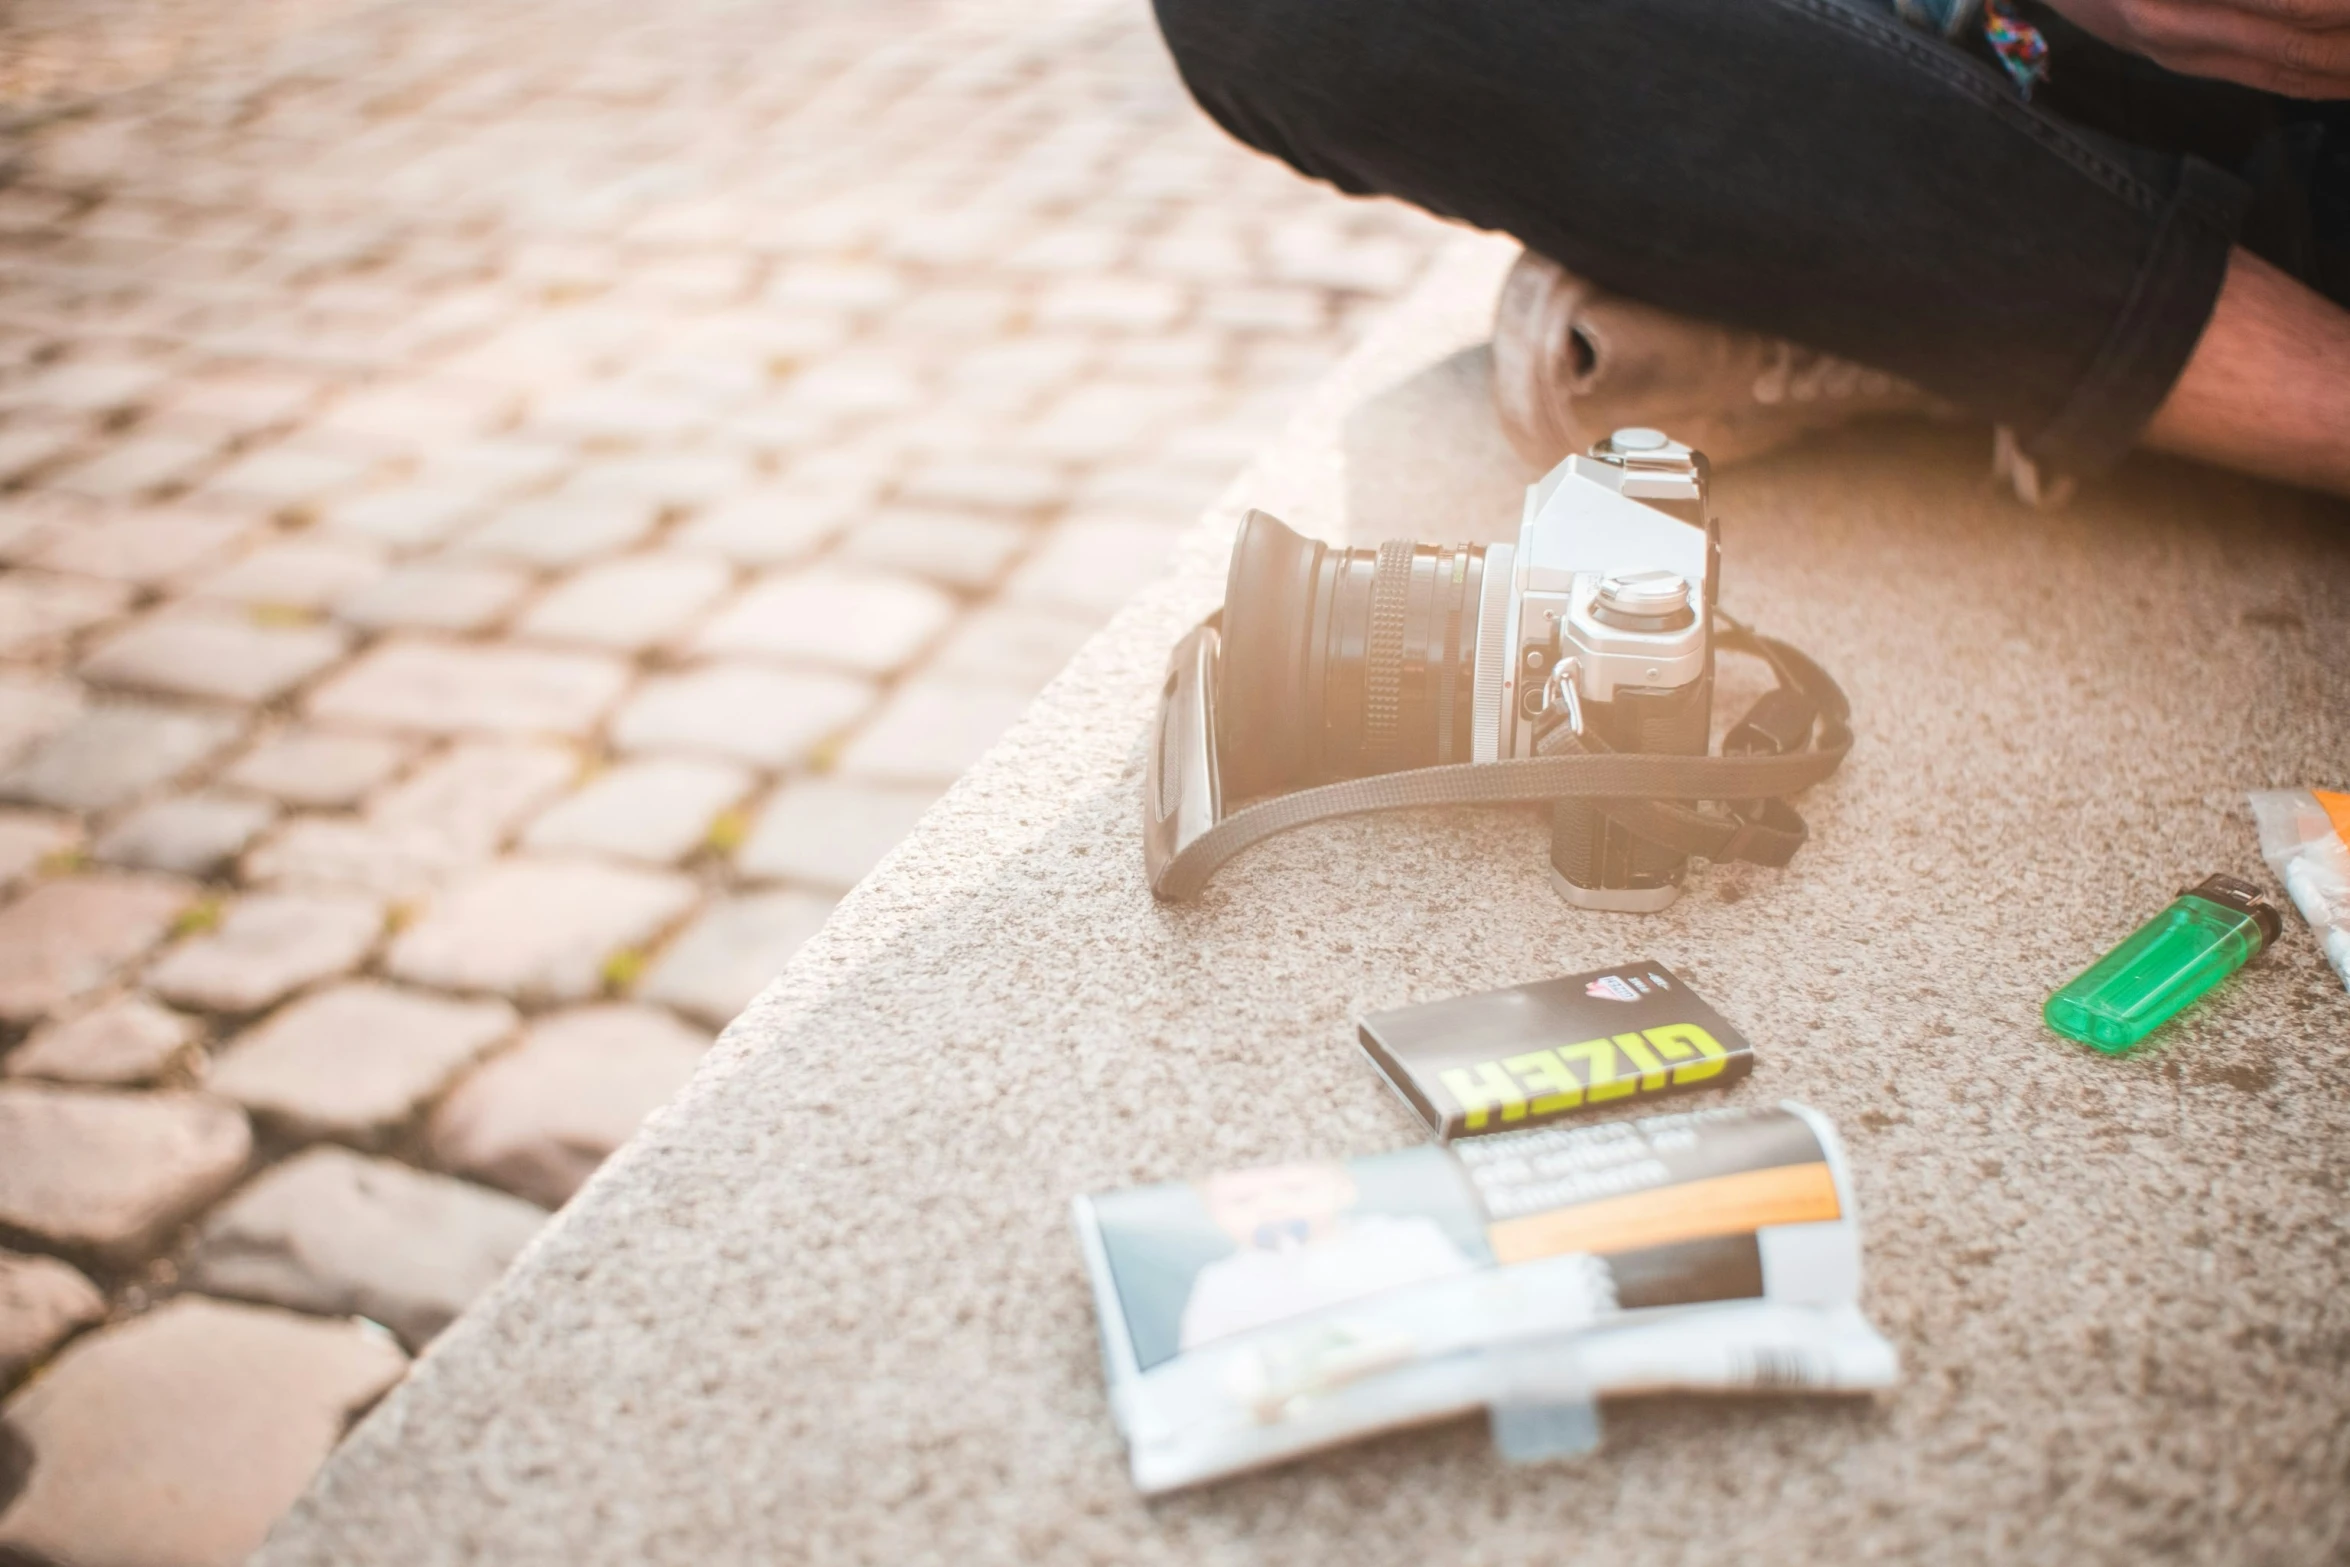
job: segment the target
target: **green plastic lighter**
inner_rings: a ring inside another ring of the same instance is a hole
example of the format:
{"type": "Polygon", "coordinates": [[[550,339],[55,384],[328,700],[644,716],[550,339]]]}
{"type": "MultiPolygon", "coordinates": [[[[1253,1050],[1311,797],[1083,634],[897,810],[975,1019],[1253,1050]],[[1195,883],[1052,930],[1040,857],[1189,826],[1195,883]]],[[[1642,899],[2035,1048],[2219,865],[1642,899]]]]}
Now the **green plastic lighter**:
{"type": "Polygon", "coordinates": [[[2043,1018],[2056,1032],[2112,1055],[2126,1051],[2268,947],[2282,932],[2281,914],[2250,884],[2226,875],[2212,875],[2186,892],[2047,1000],[2043,1018]]]}

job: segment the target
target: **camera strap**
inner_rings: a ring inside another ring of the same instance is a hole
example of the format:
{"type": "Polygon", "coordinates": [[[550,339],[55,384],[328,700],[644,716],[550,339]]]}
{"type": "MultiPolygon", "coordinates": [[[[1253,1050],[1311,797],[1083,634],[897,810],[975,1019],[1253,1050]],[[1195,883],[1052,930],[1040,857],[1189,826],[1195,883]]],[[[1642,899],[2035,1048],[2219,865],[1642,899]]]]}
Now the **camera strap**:
{"type": "Polygon", "coordinates": [[[1152,869],[1152,891],[1165,901],[1189,900],[1229,860],[1268,837],[1319,820],[1378,811],[1453,805],[1501,805],[1588,798],[1637,835],[1678,851],[1715,860],[1785,865],[1808,835],[1806,825],[1784,799],[1832,775],[1852,747],[1849,704],[1839,685],[1810,657],[1788,643],[1762,635],[1716,611],[1716,649],[1761,657],[1780,681],[1730,734],[1720,755],[1616,753],[1558,723],[1543,734],[1534,757],[1375,774],[1268,798],[1217,819],[1152,869]],[[1700,801],[1723,803],[1721,813],[1695,809],[1700,801]]]}
{"type": "MultiPolygon", "coordinates": [[[[1750,654],[1765,660],[1779,680],[1725,737],[1724,756],[1832,755],[1830,772],[1850,749],[1849,706],[1840,688],[1815,661],[1791,645],[1763,636],[1717,610],[1715,645],[1718,650],[1750,654]]],[[[1723,800],[1721,810],[1705,810],[1667,798],[1599,798],[1592,802],[1632,834],[1674,852],[1716,861],[1785,866],[1808,839],[1808,824],[1782,797],[1772,795],[1753,799],[1723,800]]],[[[1613,754],[1599,736],[1575,731],[1554,719],[1535,741],[1538,754],[1613,754]]]]}

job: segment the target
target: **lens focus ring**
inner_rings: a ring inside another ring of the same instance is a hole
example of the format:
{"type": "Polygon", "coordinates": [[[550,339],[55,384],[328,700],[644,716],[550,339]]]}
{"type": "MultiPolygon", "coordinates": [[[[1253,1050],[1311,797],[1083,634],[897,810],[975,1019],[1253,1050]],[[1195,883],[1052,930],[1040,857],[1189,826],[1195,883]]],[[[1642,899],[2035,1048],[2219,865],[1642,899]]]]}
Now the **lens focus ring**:
{"type": "Polygon", "coordinates": [[[1364,751],[1372,770],[1385,770],[1395,765],[1400,714],[1402,672],[1415,544],[1407,540],[1387,540],[1379,546],[1372,588],[1365,666],[1364,751]]]}
{"type": "Polygon", "coordinates": [[[1493,725],[1482,679],[1500,616],[1484,571],[1485,548],[1392,542],[1375,548],[1334,548],[1304,538],[1262,512],[1250,512],[1239,530],[1227,583],[1216,709],[1220,777],[1228,799],[1491,753],[1493,725]]]}

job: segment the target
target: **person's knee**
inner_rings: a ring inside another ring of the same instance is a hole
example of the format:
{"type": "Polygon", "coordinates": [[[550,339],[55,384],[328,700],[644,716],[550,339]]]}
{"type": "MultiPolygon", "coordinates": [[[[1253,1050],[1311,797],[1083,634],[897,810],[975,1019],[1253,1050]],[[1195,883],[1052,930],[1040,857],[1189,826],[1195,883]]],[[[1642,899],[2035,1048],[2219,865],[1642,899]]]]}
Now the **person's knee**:
{"type": "Polygon", "coordinates": [[[1153,9],[1161,35],[1185,85],[1206,107],[1234,75],[1231,43],[1246,32],[1259,8],[1254,0],[1153,0],[1153,9]]]}
{"type": "Polygon", "coordinates": [[[1419,66],[1399,70],[1396,57],[1451,0],[1153,0],[1160,28],[1183,81],[1207,114],[1235,138],[1349,194],[1398,194],[1387,159],[1374,150],[1387,144],[1397,123],[1411,123],[1421,86],[1419,66]]]}
{"type": "Polygon", "coordinates": [[[1278,37],[1297,32],[1291,7],[1275,0],[1153,0],[1159,28],[1183,82],[1203,110],[1227,132],[1244,143],[1303,168],[1283,127],[1299,119],[1294,96],[1304,77],[1264,69],[1261,63],[1268,53],[1280,54],[1278,37]]]}
{"type": "MultiPolygon", "coordinates": [[[[1604,97],[1606,137],[1639,138],[1641,120],[1666,121],[1666,100],[1612,81],[1583,82],[1564,67],[1589,55],[1642,60],[1650,72],[1671,72],[1679,55],[1656,46],[1680,35],[1672,24],[1650,17],[1651,3],[1680,15],[1709,0],[1652,0],[1638,5],[1595,0],[1549,0],[1532,8],[1465,5],[1459,0],[1154,0],[1158,23],[1181,77],[1204,110],[1232,136],[1350,194],[1386,193],[1449,216],[1498,227],[1483,195],[1503,168],[1557,151],[1561,124],[1584,98],[1604,97]]],[[[1574,165],[1553,160],[1551,179],[1567,178],[1574,165]]]]}

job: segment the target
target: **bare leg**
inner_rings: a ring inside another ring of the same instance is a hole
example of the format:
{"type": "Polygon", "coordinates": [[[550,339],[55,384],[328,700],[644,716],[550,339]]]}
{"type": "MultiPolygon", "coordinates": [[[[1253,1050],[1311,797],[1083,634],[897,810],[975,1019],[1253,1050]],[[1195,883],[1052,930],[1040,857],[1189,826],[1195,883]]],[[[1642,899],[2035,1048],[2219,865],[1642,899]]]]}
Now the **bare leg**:
{"type": "Polygon", "coordinates": [[[2143,434],[2144,445],[2350,498],[2350,314],[2259,258],[2239,248],[2233,251],[2221,293],[2209,323],[2184,370],[2143,434]]]}

